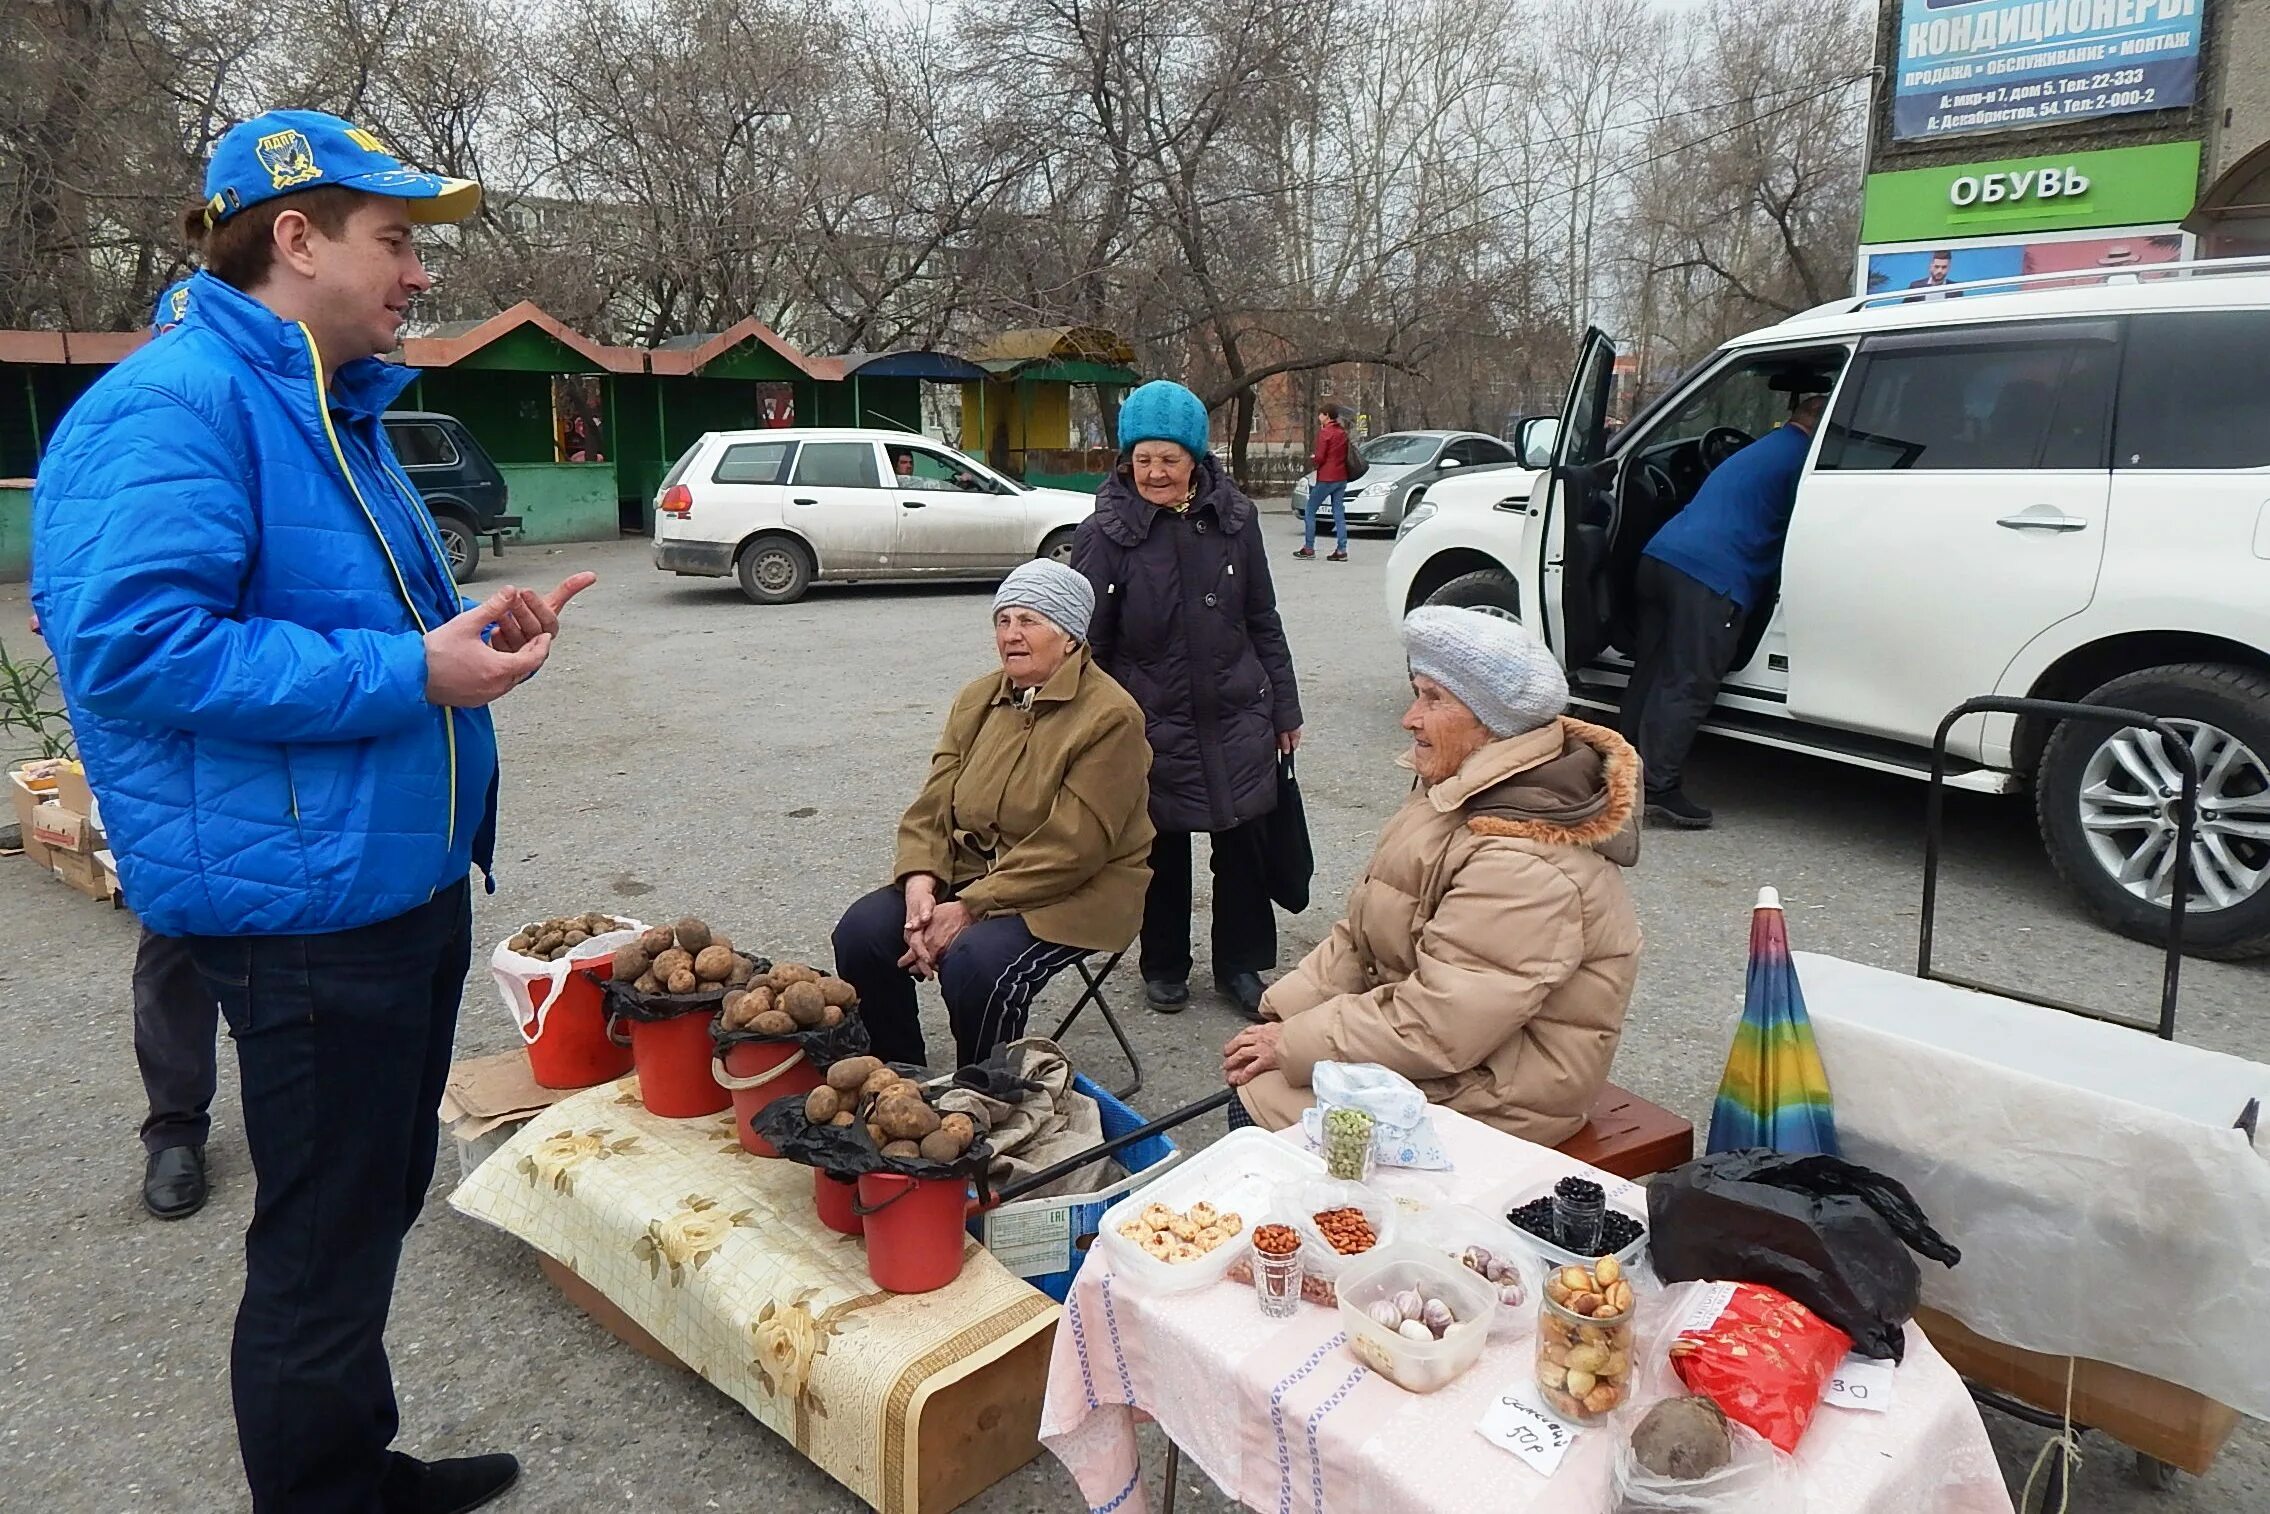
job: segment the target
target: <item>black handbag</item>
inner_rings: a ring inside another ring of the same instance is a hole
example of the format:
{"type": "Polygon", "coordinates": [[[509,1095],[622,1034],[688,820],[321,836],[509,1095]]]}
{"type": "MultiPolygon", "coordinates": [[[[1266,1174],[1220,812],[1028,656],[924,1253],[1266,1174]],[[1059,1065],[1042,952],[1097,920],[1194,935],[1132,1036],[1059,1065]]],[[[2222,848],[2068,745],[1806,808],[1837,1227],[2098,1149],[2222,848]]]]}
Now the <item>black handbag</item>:
{"type": "Polygon", "coordinates": [[[1304,803],[1295,776],[1294,758],[1290,753],[1280,753],[1277,763],[1277,804],[1266,818],[1266,869],[1269,895],[1273,902],[1292,913],[1301,913],[1308,907],[1314,870],[1314,851],[1306,822],[1304,803]]]}

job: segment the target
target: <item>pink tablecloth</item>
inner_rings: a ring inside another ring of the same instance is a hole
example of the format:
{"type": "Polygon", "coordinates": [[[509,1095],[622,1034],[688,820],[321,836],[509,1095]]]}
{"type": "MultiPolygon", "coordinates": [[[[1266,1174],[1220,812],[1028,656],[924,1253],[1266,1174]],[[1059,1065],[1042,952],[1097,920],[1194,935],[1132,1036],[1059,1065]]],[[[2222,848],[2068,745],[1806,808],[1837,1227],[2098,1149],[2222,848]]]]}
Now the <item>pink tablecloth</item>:
{"type": "MultiPolygon", "coordinates": [[[[1530,1376],[1533,1341],[1494,1342],[1476,1367],[1437,1394],[1411,1395],[1361,1366],[1347,1350],[1336,1312],[1307,1304],[1289,1321],[1264,1320],[1247,1285],[1226,1282],[1180,1295],[1146,1295],[1126,1286],[1101,1248],[1089,1254],[1056,1334],[1040,1438],[1070,1469],[1097,1514],[1147,1514],[1135,1433],[1138,1412],[1152,1419],[1216,1483],[1251,1508],[1281,1514],[1426,1514],[1474,1505],[1480,1488],[1492,1513],[1606,1511],[1613,1431],[1585,1431],[1549,1481],[1474,1430],[1495,1395],[1530,1376]]],[[[2011,1501],[1977,1412],[1953,1370],[1912,1326],[1889,1413],[1864,1413],[1823,1406],[1800,1448],[1798,1463],[1811,1510],[1853,1514],[2011,1514],[2011,1501]]],[[[1629,1184],[1445,1110],[1435,1113],[1455,1168],[1446,1172],[1392,1176],[1386,1185],[1463,1202],[1518,1179],[1589,1173],[1616,1190],[1629,1184]]]]}

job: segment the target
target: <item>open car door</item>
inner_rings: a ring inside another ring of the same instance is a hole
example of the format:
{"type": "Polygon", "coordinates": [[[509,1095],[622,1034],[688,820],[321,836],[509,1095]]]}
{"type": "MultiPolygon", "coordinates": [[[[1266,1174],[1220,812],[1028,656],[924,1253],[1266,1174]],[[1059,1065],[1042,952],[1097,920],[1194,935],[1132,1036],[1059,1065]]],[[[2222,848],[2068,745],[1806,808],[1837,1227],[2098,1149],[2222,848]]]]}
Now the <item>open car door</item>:
{"type": "Polygon", "coordinates": [[[1602,504],[1608,495],[1601,487],[1616,350],[1601,330],[1586,329],[1558,426],[1540,508],[1533,517],[1521,603],[1543,608],[1534,628],[1572,676],[1605,647],[1608,616],[1604,579],[1610,523],[1602,504]]]}

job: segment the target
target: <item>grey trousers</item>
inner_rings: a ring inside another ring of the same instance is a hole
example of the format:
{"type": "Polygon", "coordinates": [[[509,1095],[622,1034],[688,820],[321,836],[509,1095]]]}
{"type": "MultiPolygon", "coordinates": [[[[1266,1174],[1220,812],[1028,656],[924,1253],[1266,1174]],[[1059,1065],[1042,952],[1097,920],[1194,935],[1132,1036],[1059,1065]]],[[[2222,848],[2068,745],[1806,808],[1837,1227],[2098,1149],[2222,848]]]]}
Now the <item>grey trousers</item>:
{"type": "Polygon", "coordinates": [[[204,1145],[210,1128],[209,1108],[217,1086],[218,1001],[194,965],[187,941],[142,930],[133,974],[134,1048],[149,1107],[140,1135],[149,1154],[173,1147],[204,1145]]]}

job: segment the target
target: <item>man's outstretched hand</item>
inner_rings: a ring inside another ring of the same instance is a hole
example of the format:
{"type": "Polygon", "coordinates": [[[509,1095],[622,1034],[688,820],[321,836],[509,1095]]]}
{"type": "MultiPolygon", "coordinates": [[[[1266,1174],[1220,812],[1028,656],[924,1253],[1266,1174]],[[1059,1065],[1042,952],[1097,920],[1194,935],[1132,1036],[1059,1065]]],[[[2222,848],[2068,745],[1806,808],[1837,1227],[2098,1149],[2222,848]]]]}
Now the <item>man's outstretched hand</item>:
{"type": "Polygon", "coordinates": [[[485,601],[426,634],[426,699],[434,705],[465,708],[487,706],[539,670],[548,655],[553,638],[548,631],[522,636],[516,616],[522,596],[537,597],[506,585],[485,601]],[[515,623],[515,645],[507,650],[483,638],[492,623],[497,627],[495,641],[502,642],[507,621],[515,623]]]}
{"type": "Polygon", "coordinates": [[[507,589],[499,592],[511,597],[503,612],[492,616],[496,626],[489,638],[490,647],[503,652],[517,652],[536,637],[557,635],[559,628],[559,615],[572,598],[596,582],[597,574],[581,571],[563,581],[547,596],[528,589],[507,589]]]}

